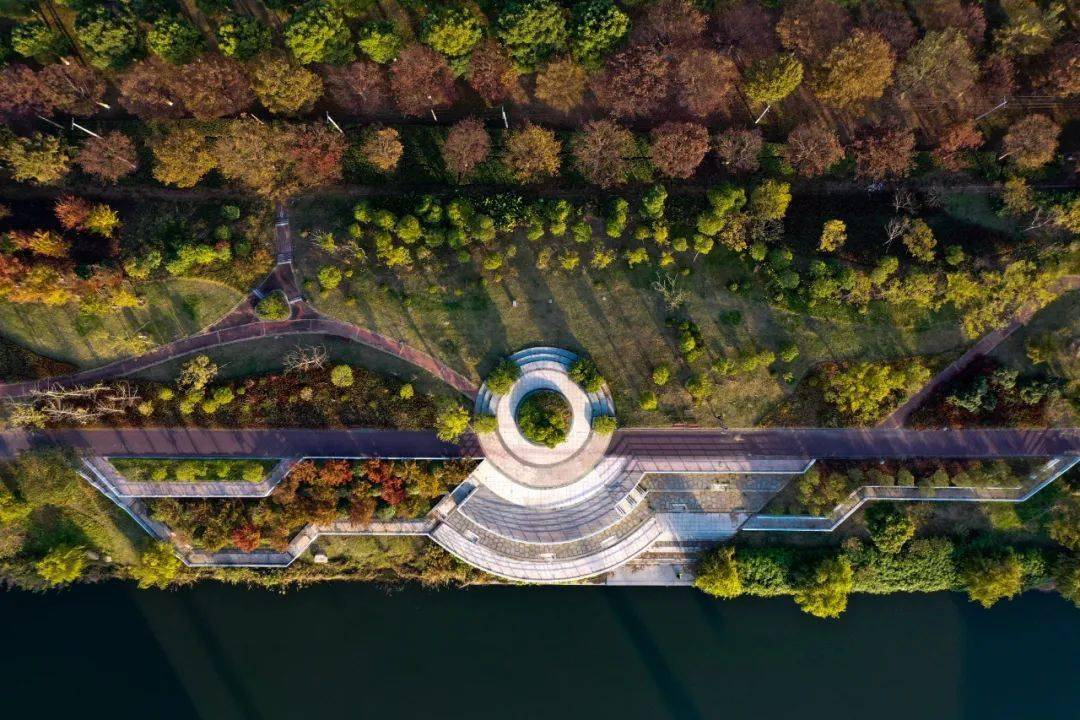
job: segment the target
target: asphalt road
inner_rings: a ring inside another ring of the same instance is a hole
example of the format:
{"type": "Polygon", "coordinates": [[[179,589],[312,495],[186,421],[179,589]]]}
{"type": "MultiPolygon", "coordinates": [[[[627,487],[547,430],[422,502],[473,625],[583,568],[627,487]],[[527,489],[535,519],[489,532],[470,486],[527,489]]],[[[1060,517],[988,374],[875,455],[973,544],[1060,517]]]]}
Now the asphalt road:
{"type": "MultiPolygon", "coordinates": [[[[795,456],[814,458],[962,457],[973,458],[1080,455],[1080,429],[1022,429],[927,431],[900,429],[814,429],[780,428],[741,430],[699,430],[679,428],[662,430],[618,430],[607,454],[649,455],[654,457],[795,456]]],[[[0,432],[0,457],[10,457],[30,447],[66,446],[88,454],[112,456],[327,457],[447,458],[481,456],[477,443],[469,437],[460,445],[442,442],[430,431],[379,430],[126,428],[118,429],[13,430],[0,432]]]]}

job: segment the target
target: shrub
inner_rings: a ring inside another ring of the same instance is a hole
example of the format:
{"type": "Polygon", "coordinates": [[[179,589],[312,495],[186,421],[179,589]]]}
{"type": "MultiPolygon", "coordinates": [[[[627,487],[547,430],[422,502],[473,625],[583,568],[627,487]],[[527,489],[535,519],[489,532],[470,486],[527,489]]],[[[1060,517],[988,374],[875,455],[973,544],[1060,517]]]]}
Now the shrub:
{"type": "Polygon", "coordinates": [[[617,421],[615,417],[606,415],[593,417],[591,425],[593,431],[600,435],[611,435],[617,428],[617,421]]]}
{"type": "Polygon", "coordinates": [[[73,582],[81,576],[86,564],[86,556],[84,547],[63,545],[50,550],[48,554],[34,565],[39,576],[50,586],[56,586],[73,582]]]}
{"type": "Polygon", "coordinates": [[[670,368],[666,365],[659,365],[652,371],[652,382],[659,387],[666,385],[670,378],[670,368]]]}
{"type": "Polygon", "coordinates": [[[473,418],[472,425],[474,432],[481,434],[495,432],[498,427],[498,419],[493,415],[479,415],[473,418]]]}
{"type": "Polygon", "coordinates": [[[323,290],[331,290],[336,288],[340,285],[343,275],[340,269],[334,266],[324,266],[318,272],[318,281],[323,290]]]}
{"type": "Polygon", "coordinates": [[[604,384],[604,379],[600,374],[596,364],[589,358],[579,358],[570,365],[569,373],[570,377],[587,392],[593,393],[601,390],[604,384]]]}
{"type": "Polygon", "coordinates": [[[338,365],[332,368],[330,375],[331,383],[335,386],[341,388],[347,388],[352,386],[354,381],[354,374],[352,368],[346,365],[338,365]]]}
{"type": "Polygon", "coordinates": [[[658,407],[658,398],[655,392],[647,391],[640,397],[639,405],[642,410],[649,411],[655,411],[658,407]]]}
{"type": "Polygon", "coordinates": [[[174,579],[180,568],[182,563],[176,556],[171,545],[165,542],[156,542],[143,552],[137,565],[133,566],[130,571],[132,578],[136,580],[140,589],[155,588],[164,589],[174,579]]]}
{"type": "Polygon", "coordinates": [[[489,390],[497,395],[504,395],[508,392],[512,386],[521,377],[521,371],[518,365],[508,358],[503,358],[493,369],[486,379],[486,383],[489,390]]]}
{"type": "Polygon", "coordinates": [[[707,554],[701,562],[694,583],[695,587],[713,596],[729,599],[741,595],[743,591],[733,546],[719,548],[707,554]]]}
{"type": "Polygon", "coordinates": [[[569,406],[566,400],[560,393],[548,390],[540,390],[525,397],[518,406],[516,412],[516,421],[523,436],[531,442],[551,448],[555,447],[564,441],[570,426],[571,415],[569,406]]]}

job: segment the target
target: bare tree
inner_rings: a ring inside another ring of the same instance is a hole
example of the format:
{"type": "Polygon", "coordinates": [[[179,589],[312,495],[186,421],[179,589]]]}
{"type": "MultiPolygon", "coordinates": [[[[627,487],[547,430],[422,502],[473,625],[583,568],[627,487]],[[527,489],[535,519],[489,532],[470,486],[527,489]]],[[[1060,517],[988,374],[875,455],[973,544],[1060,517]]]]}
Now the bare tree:
{"type": "Polygon", "coordinates": [[[286,354],[283,361],[286,374],[291,372],[304,373],[324,368],[327,358],[327,352],[324,346],[302,346],[298,345],[292,350],[286,354]]]}
{"type": "Polygon", "coordinates": [[[674,275],[667,273],[662,274],[658,272],[656,278],[652,284],[651,287],[661,295],[668,310],[672,312],[676,310],[684,304],[688,297],[688,293],[683,289],[678,286],[678,280],[674,275]]]}

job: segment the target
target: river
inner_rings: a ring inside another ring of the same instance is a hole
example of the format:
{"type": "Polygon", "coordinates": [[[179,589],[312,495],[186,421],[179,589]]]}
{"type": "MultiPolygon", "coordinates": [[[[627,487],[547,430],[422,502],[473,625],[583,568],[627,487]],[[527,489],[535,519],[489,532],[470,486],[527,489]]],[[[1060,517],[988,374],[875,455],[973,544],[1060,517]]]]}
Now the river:
{"type": "Polygon", "coordinates": [[[0,615],[4,652],[0,661],[0,696],[6,718],[303,718],[544,719],[768,718],[977,719],[1044,720],[1080,717],[1080,611],[1054,595],[1032,593],[985,611],[956,594],[856,596],[840,621],[818,621],[801,614],[789,599],[716,602],[691,589],[493,588],[433,592],[411,588],[389,593],[368,585],[326,585],[284,594],[209,584],[178,592],[138,592],[129,585],[114,583],[40,595],[0,591],[0,615]]]}

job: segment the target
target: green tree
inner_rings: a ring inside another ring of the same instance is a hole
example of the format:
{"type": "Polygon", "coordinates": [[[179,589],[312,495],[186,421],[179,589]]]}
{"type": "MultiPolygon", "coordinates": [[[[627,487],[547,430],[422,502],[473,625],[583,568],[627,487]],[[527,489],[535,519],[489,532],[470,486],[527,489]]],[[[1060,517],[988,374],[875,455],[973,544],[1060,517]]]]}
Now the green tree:
{"type": "Polygon", "coordinates": [[[694,583],[695,587],[713,596],[728,599],[736,597],[742,594],[743,588],[734,554],[734,547],[726,546],[717,549],[707,554],[700,563],[694,583]]]}
{"type": "Polygon", "coordinates": [[[47,555],[35,564],[35,568],[38,574],[50,586],[57,586],[73,582],[81,576],[85,568],[86,560],[85,548],[78,546],[62,545],[49,551],[47,555]]]}
{"type": "Polygon", "coordinates": [[[931,375],[930,370],[917,358],[894,364],[861,362],[836,372],[823,379],[824,398],[857,422],[870,423],[885,413],[904,396],[928,382],[931,375]]]}
{"type": "Polygon", "coordinates": [[[305,5],[292,15],[286,23],[283,31],[285,44],[299,63],[304,64],[319,62],[334,64],[341,64],[352,59],[352,45],[350,31],[343,17],[328,4],[316,0],[305,5]]]}
{"type": "Polygon", "coordinates": [[[884,553],[895,554],[900,552],[906,542],[912,538],[916,530],[914,522],[907,513],[889,503],[878,502],[871,505],[866,513],[866,519],[867,529],[875,546],[884,553]]]}
{"type": "Polygon", "coordinates": [[[1048,531],[1051,538],[1065,547],[1074,551],[1080,551],[1080,496],[1074,494],[1067,496],[1056,503],[1052,510],[1051,517],[1048,527],[1048,531]]]}
{"type": "Polygon", "coordinates": [[[140,31],[134,17],[119,5],[102,3],[96,4],[92,3],[78,12],[74,27],[77,38],[87,52],[93,65],[103,68],[121,69],[137,56],[140,48],[140,31]]]}
{"type": "Polygon", "coordinates": [[[795,482],[795,496],[797,501],[809,513],[813,515],[823,515],[834,509],[849,493],[848,485],[844,475],[836,472],[823,471],[819,466],[815,465],[802,474],[795,482]]]}
{"type": "Polygon", "coordinates": [[[539,62],[566,46],[567,38],[566,12],[552,0],[512,0],[504,6],[496,21],[496,35],[509,49],[513,58],[522,69],[532,69],[539,62]]]}
{"type": "Polygon", "coordinates": [[[137,565],[133,566],[130,571],[132,578],[136,580],[140,589],[154,588],[163,589],[167,587],[176,576],[182,565],[170,544],[166,542],[156,542],[143,552],[137,565]]]}
{"type": "Polygon", "coordinates": [[[330,375],[331,383],[336,387],[343,388],[347,388],[352,386],[354,382],[354,374],[352,368],[347,365],[338,365],[332,368],[330,375]]]}
{"type": "Polygon", "coordinates": [[[847,229],[844,221],[836,219],[830,219],[824,223],[819,243],[819,250],[823,252],[834,252],[842,247],[846,241],[847,237],[847,229]]]}
{"type": "Polygon", "coordinates": [[[11,37],[12,49],[21,56],[41,60],[62,55],[70,49],[70,45],[63,34],[49,27],[46,23],[36,20],[21,23],[12,28],[11,37]]]}
{"type": "Polygon", "coordinates": [[[396,33],[392,24],[384,21],[369,22],[362,26],[358,34],[358,46],[361,52],[376,63],[385,64],[395,59],[403,46],[403,41],[396,33]]]}
{"type": "Polygon", "coordinates": [[[1061,556],[1054,568],[1054,581],[1056,587],[1061,596],[1080,608],[1080,556],[1072,554],[1061,556]]]}
{"type": "Polygon", "coordinates": [[[961,574],[970,599],[988,609],[1002,598],[1011,598],[1020,593],[1022,589],[1023,571],[1021,564],[1015,552],[1010,549],[1000,552],[973,552],[963,561],[961,574]]]}
{"type": "Polygon", "coordinates": [[[254,17],[238,16],[231,16],[217,27],[216,34],[220,52],[227,57],[242,61],[252,58],[270,49],[272,41],[271,29],[254,17]]]}
{"type": "Polygon", "coordinates": [[[618,8],[612,0],[583,0],[572,7],[570,29],[570,48],[573,55],[579,62],[592,66],[621,43],[628,33],[630,26],[629,17],[618,8]]]}
{"type": "Polygon", "coordinates": [[[763,220],[779,220],[783,218],[791,201],[790,183],[769,179],[761,183],[751,192],[749,204],[750,212],[756,217],[763,220]]]}
{"type": "Polygon", "coordinates": [[[458,58],[469,54],[484,36],[481,24],[473,14],[463,7],[451,7],[447,6],[433,11],[426,16],[420,25],[420,38],[423,43],[449,58],[458,58]]]}
{"type": "Polygon", "coordinates": [[[1060,2],[1050,2],[1044,9],[1033,0],[1002,0],[1001,7],[1009,20],[994,32],[994,41],[1002,51],[1011,55],[1035,55],[1048,51],[1064,26],[1061,16],[1066,6],[1060,2]]]}
{"type": "Polygon", "coordinates": [[[470,422],[469,412],[461,405],[455,402],[447,402],[440,407],[436,415],[435,426],[437,437],[441,440],[448,442],[455,441],[468,430],[470,422]]]}
{"type": "Polygon", "coordinates": [[[36,133],[30,137],[12,137],[0,147],[0,157],[7,165],[16,181],[43,185],[58,183],[69,173],[71,162],[70,152],[58,136],[36,133]]]}
{"type": "Polygon", "coordinates": [[[265,54],[251,63],[250,68],[252,90],[266,109],[275,114],[300,114],[308,112],[322,95],[323,87],[322,81],[318,75],[302,67],[293,64],[287,58],[274,54],[265,54]]]}
{"type": "Polygon", "coordinates": [[[768,105],[779,102],[791,94],[802,83],[804,72],[803,64],[792,54],[779,54],[754,62],[747,71],[744,83],[744,90],[748,98],[753,102],[768,105]]]}
{"type": "Polygon", "coordinates": [[[205,47],[202,35],[196,27],[186,20],[177,16],[163,16],[155,21],[147,34],[147,45],[154,54],[171,64],[178,65],[186,64],[195,58],[205,47]]]}
{"type": "Polygon", "coordinates": [[[853,585],[853,571],[850,563],[845,557],[823,559],[807,577],[800,582],[794,594],[795,603],[805,612],[818,618],[836,618],[846,609],[848,597],[853,585]]]}
{"type": "Polygon", "coordinates": [[[937,242],[932,230],[923,219],[915,219],[909,223],[907,229],[901,237],[903,243],[913,257],[924,262],[930,262],[934,260],[937,242]]]}

